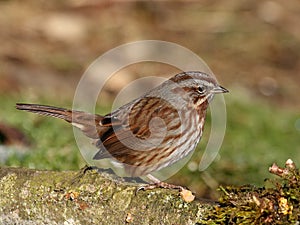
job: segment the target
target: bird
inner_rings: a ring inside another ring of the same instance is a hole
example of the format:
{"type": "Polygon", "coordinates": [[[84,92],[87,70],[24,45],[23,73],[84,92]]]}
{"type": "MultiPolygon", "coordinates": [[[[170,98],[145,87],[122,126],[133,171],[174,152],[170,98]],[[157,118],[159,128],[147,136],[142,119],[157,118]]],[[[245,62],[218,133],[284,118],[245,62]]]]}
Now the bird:
{"type": "Polygon", "coordinates": [[[145,176],[150,180],[152,184],[159,184],[164,187],[168,185],[152,175],[151,173],[158,171],[175,163],[185,157],[195,149],[202,136],[205,122],[207,108],[212,99],[215,94],[228,93],[227,89],[219,85],[217,81],[213,76],[203,72],[197,71],[189,71],[179,73],[137,98],[109,113],[105,115],[94,114],[86,112],[38,104],[17,103],[15,107],[19,110],[23,110],[64,120],[80,130],[95,143],[97,150],[92,160],[98,160],[109,158],[115,162],[121,164],[129,175],[134,177],[145,176]]]}

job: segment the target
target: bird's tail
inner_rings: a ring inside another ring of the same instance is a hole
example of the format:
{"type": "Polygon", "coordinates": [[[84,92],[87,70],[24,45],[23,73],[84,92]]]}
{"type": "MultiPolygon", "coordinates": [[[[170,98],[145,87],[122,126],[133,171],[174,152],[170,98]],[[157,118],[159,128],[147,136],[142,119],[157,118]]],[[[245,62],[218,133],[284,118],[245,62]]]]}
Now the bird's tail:
{"type": "Polygon", "coordinates": [[[78,128],[86,135],[91,138],[95,139],[99,138],[100,122],[103,118],[104,117],[96,114],[91,114],[86,112],[74,110],[70,110],[62,108],[50,106],[35,104],[29,104],[17,103],[15,107],[19,110],[29,111],[30,112],[53,117],[62,119],[70,123],[74,126],[78,128]]]}

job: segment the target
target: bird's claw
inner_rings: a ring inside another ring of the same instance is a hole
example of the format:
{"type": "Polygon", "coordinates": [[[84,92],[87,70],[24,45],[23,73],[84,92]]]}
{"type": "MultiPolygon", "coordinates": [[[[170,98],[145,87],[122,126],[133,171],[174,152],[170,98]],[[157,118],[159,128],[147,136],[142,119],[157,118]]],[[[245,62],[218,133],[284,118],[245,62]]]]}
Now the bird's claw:
{"type": "Polygon", "coordinates": [[[167,183],[163,182],[160,182],[156,183],[143,185],[137,188],[137,192],[141,191],[141,190],[145,191],[147,190],[151,190],[156,188],[173,189],[178,189],[180,191],[185,190],[187,189],[181,186],[167,183]]]}
{"type": "Polygon", "coordinates": [[[180,195],[185,202],[191,202],[195,199],[195,195],[189,190],[188,189],[178,185],[175,185],[162,182],[158,182],[158,183],[149,184],[141,186],[137,188],[136,193],[142,190],[144,191],[147,190],[151,190],[155,188],[175,189],[178,189],[180,194],[180,195]]]}

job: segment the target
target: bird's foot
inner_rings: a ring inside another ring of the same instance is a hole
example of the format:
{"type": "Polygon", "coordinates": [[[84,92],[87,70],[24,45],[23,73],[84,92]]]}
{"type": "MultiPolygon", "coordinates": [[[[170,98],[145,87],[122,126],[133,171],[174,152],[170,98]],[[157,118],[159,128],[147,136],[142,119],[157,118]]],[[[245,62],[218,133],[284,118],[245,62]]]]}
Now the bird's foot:
{"type": "Polygon", "coordinates": [[[173,189],[178,189],[180,194],[180,195],[185,202],[192,202],[195,198],[195,196],[191,191],[184,187],[177,185],[167,183],[163,182],[156,182],[158,183],[148,184],[144,185],[137,188],[136,193],[142,190],[144,191],[149,190],[155,189],[156,188],[173,189]]]}
{"type": "Polygon", "coordinates": [[[137,191],[144,190],[151,190],[155,188],[173,189],[177,189],[181,191],[183,190],[187,190],[187,189],[181,186],[177,185],[171,184],[164,182],[161,181],[152,175],[150,174],[149,173],[146,177],[152,182],[149,184],[143,185],[138,188],[137,191]]]}
{"type": "Polygon", "coordinates": [[[171,184],[164,182],[160,182],[162,181],[150,184],[143,185],[138,188],[137,191],[144,190],[144,191],[147,190],[151,190],[156,188],[173,189],[178,189],[180,191],[185,190],[187,189],[183,187],[178,185],[171,184]]]}

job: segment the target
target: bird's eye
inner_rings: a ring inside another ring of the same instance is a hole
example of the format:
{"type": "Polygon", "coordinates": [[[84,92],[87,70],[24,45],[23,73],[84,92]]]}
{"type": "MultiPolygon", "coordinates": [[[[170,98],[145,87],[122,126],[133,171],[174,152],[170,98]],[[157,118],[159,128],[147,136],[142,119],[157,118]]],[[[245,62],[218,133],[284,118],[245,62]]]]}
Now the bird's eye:
{"type": "Polygon", "coordinates": [[[199,86],[198,88],[198,92],[201,94],[203,94],[205,91],[203,87],[199,86]]]}

